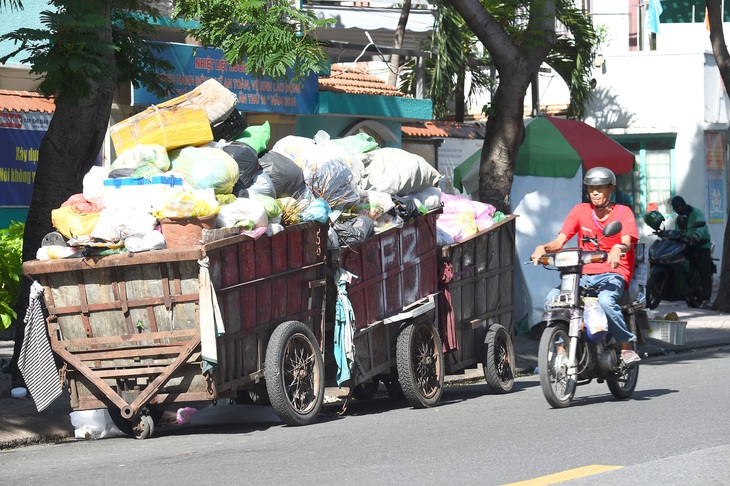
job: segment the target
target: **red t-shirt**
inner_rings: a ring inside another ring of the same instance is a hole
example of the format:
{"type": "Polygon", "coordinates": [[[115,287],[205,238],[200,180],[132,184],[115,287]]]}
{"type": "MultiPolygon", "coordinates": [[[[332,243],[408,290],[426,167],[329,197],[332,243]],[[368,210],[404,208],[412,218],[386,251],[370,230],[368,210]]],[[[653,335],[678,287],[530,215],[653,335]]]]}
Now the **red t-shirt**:
{"type": "MultiPolygon", "coordinates": [[[[570,240],[577,232],[578,236],[579,246],[585,250],[592,251],[596,249],[592,243],[582,243],[583,235],[591,237],[601,237],[603,229],[610,221],[621,221],[622,229],[620,233],[613,236],[604,238],[599,241],[599,249],[609,252],[615,244],[621,244],[621,236],[626,235],[631,237],[632,244],[638,241],[638,233],[633,212],[629,207],[618,204],[614,204],[607,220],[599,222],[590,203],[581,203],[573,207],[565,221],[560,232],[570,240]]],[[[583,269],[584,274],[618,273],[624,278],[626,287],[630,284],[634,272],[635,256],[633,244],[625,256],[620,260],[618,268],[614,268],[606,262],[586,264],[583,269]]]]}

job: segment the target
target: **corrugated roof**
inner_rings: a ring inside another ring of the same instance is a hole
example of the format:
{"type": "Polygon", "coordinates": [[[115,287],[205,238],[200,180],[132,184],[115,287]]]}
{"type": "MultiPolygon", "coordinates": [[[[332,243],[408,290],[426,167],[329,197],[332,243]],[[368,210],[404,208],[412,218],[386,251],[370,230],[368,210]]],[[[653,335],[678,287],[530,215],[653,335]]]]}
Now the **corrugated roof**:
{"type": "Polygon", "coordinates": [[[357,67],[347,68],[340,65],[331,65],[331,76],[319,76],[319,90],[351,94],[359,94],[404,97],[408,97],[395,87],[374,76],[368,74],[363,70],[357,67]]]}
{"type": "Polygon", "coordinates": [[[481,124],[466,124],[457,122],[443,121],[428,121],[426,122],[404,123],[401,128],[402,134],[409,137],[432,138],[434,137],[443,138],[483,139],[485,134],[485,127],[481,124]]]}
{"type": "Polygon", "coordinates": [[[34,92],[6,90],[0,89],[0,112],[12,112],[21,113],[38,112],[52,114],[55,110],[55,105],[53,99],[46,99],[43,95],[34,92]]]}

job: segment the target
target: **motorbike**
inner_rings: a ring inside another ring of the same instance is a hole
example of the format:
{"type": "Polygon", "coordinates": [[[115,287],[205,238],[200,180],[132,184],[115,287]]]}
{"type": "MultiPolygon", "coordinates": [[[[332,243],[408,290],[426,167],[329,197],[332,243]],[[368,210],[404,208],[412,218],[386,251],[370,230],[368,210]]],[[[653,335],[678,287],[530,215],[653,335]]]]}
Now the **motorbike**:
{"type": "MultiPolygon", "coordinates": [[[[659,238],[649,247],[649,255],[650,271],[646,287],[646,297],[648,309],[655,309],[662,300],[676,301],[685,300],[688,306],[694,308],[699,307],[703,301],[703,289],[699,269],[687,256],[687,251],[691,246],[701,243],[696,239],[689,238],[683,229],[665,230],[662,225],[652,233],[659,238]]],[[[698,221],[692,226],[696,229],[705,225],[705,221],[698,221]]],[[[713,261],[713,274],[717,272],[713,261]]],[[[678,217],[678,226],[682,226],[678,217]]]]}
{"type": "MultiPolygon", "coordinates": [[[[584,264],[606,261],[608,253],[599,249],[600,239],[617,234],[621,231],[621,222],[612,222],[607,225],[601,238],[584,237],[583,241],[594,245],[595,251],[587,251],[580,248],[564,249],[558,252],[545,254],[537,260],[545,268],[559,271],[561,279],[560,291],[552,302],[546,303],[546,310],[542,318],[546,326],[540,339],[538,355],[538,370],[542,391],[549,404],[554,408],[563,408],[571,405],[577,386],[587,384],[596,378],[600,384],[605,382],[614,397],[620,399],[630,398],[637,384],[639,369],[638,363],[628,367],[620,358],[620,346],[611,340],[608,332],[592,333],[585,322],[587,317],[586,303],[592,297],[591,290],[581,287],[580,282],[584,264]]],[[[621,302],[627,328],[638,337],[635,313],[644,307],[641,302],[629,303],[628,292],[626,292],[626,303],[621,302]]]]}

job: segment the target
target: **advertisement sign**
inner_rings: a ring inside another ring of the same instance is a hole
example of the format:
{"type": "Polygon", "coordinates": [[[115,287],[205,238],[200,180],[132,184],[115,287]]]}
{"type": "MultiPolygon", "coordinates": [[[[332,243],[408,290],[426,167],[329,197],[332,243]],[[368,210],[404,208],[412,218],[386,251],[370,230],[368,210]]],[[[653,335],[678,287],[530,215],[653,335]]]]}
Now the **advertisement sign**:
{"type": "Polygon", "coordinates": [[[722,172],[714,171],[710,171],[708,174],[709,203],[708,220],[711,223],[723,223],[724,221],[727,208],[726,203],[725,185],[722,172]]]}
{"type": "Polygon", "coordinates": [[[51,119],[52,115],[34,112],[28,113],[0,112],[0,207],[29,207],[31,200],[34,180],[36,172],[41,141],[45,134],[51,119]]]}
{"type": "Polygon", "coordinates": [[[302,83],[276,82],[267,77],[256,79],[245,72],[245,65],[230,65],[225,59],[222,50],[181,44],[167,43],[169,48],[155,55],[170,62],[175,68],[166,75],[174,86],[175,92],[165,99],[161,99],[141,87],[132,89],[132,105],[148,105],[157,104],[188,92],[209,79],[215,79],[222,85],[237,95],[238,100],[237,110],[247,112],[263,112],[283,114],[316,114],[319,97],[318,76],[312,72],[302,83]]]}
{"type": "Polygon", "coordinates": [[[706,162],[707,170],[714,171],[720,171],[724,170],[724,132],[709,132],[705,132],[706,158],[706,162]]]}

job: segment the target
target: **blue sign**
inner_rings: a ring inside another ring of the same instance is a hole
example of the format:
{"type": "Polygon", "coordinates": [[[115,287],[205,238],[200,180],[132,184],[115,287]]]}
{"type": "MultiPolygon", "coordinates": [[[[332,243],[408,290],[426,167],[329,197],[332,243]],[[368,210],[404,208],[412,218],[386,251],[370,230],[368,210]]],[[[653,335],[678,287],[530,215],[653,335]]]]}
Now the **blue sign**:
{"type": "Polygon", "coordinates": [[[33,112],[28,113],[0,112],[0,207],[26,207],[30,206],[39,155],[39,147],[53,115],[33,112]]]}
{"type": "MultiPolygon", "coordinates": [[[[205,48],[183,44],[167,43],[169,49],[156,54],[174,65],[174,70],[166,74],[175,87],[175,91],[170,98],[185,94],[209,79],[215,79],[238,96],[237,110],[247,112],[263,112],[283,114],[316,114],[319,93],[318,76],[314,73],[310,74],[302,83],[276,82],[267,77],[255,78],[245,73],[245,65],[231,65],[225,60],[222,49],[205,48]]],[[[157,97],[143,88],[133,88],[132,105],[153,105],[167,100],[157,97]]]]}

